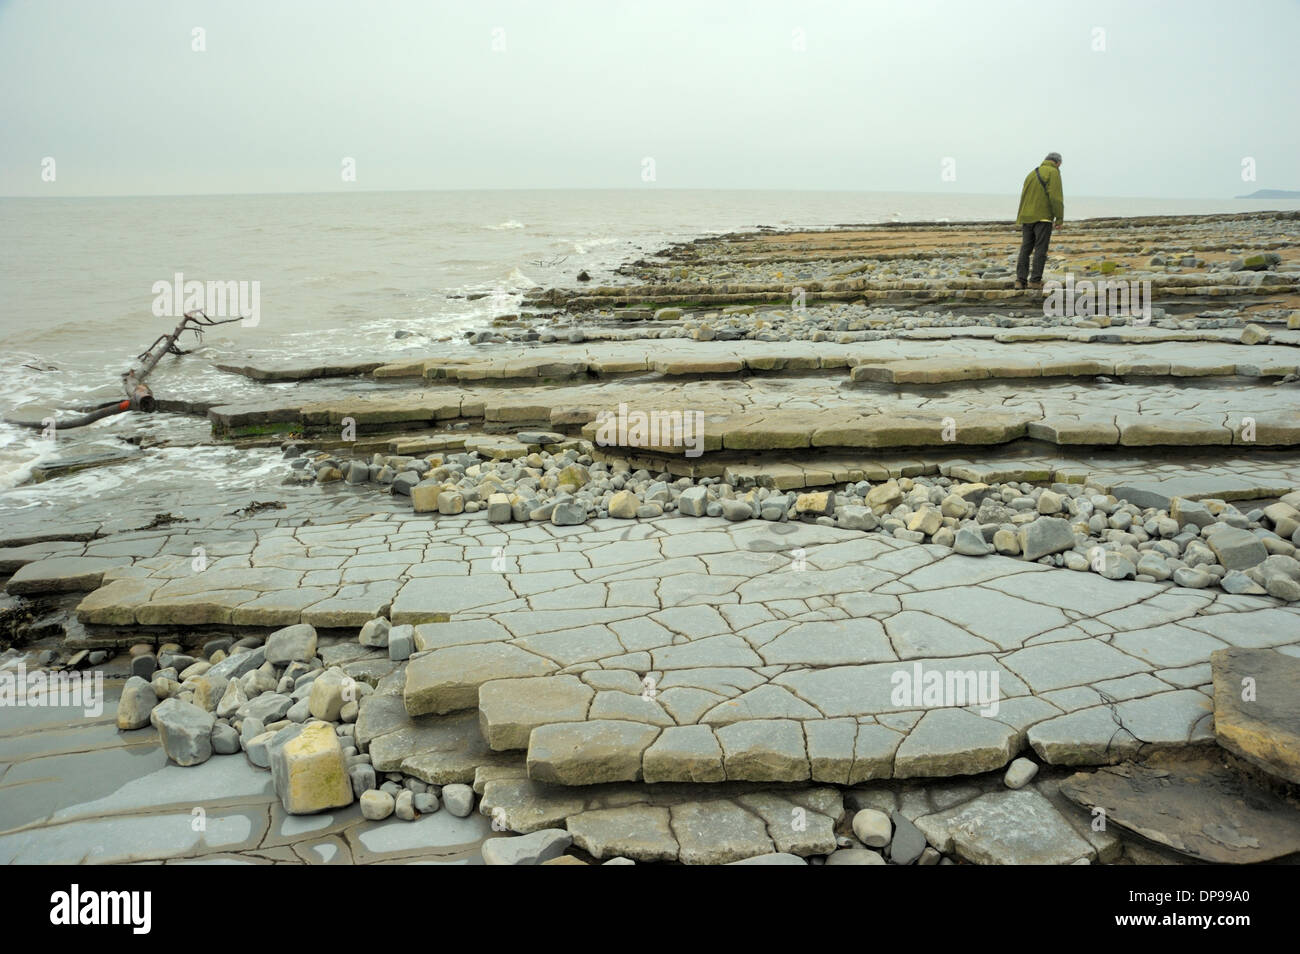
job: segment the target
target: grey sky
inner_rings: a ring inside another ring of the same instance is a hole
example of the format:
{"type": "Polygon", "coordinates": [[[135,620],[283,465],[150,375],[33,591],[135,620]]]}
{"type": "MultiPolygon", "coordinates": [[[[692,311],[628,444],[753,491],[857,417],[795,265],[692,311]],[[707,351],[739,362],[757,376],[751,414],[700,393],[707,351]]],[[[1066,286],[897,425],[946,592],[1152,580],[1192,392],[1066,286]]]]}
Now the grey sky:
{"type": "Polygon", "coordinates": [[[1262,188],[1300,189],[1300,70],[1295,49],[1300,3],[1032,2],[910,0],[906,3],[562,0],[504,2],[227,0],[209,3],[168,0],[0,0],[0,195],[79,195],[473,188],[739,188],[1015,192],[1027,168],[1052,149],[1063,153],[1067,195],[1228,197],[1262,188]],[[342,182],[342,158],[356,158],[357,182],[342,182]],[[1257,163],[1257,182],[1241,180],[1245,156],[1257,163]],[[41,181],[43,158],[55,158],[57,179],[41,181]],[[205,30],[206,52],[191,50],[195,27],[205,30]],[[656,182],[641,179],[645,157],[654,159],[656,182]],[[955,181],[941,179],[944,158],[955,159],[955,181]]]}

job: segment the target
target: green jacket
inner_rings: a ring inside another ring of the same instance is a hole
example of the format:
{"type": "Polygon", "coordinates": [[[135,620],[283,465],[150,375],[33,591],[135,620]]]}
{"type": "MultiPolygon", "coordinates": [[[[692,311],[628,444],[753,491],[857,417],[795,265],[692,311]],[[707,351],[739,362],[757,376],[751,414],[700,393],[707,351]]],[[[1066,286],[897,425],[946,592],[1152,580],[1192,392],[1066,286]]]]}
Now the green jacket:
{"type": "Polygon", "coordinates": [[[1038,168],[1027,175],[1023,185],[1016,221],[1016,225],[1032,224],[1039,221],[1051,219],[1058,225],[1062,224],[1064,215],[1064,203],[1061,177],[1059,170],[1054,163],[1045,160],[1038,168]],[[1046,194],[1038,179],[1039,175],[1046,186],[1046,194]]]}

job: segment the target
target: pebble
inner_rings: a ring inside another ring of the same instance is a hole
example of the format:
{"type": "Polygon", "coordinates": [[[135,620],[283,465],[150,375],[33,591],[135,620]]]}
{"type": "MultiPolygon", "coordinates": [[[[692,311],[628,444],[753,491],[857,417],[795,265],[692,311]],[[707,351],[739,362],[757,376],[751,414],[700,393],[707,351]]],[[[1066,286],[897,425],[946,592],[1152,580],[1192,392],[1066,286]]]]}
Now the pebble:
{"type": "Polygon", "coordinates": [[[396,795],[394,814],[400,819],[408,821],[413,821],[419,816],[414,805],[414,793],[407,789],[403,789],[396,795]]]}
{"type": "Polygon", "coordinates": [[[882,812],[874,809],[865,808],[858,811],[854,816],[852,822],[852,830],[861,843],[872,848],[884,847],[890,843],[892,828],[889,816],[882,812]]]}
{"type": "Polygon", "coordinates": [[[384,820],[394,813],[396,805],[394,798],[388,791],[372,789],[363,791],[359,796],[360,808],[362,816],[367,819],[377,821],[384,820]]]}
{"type": "Polygon", "coordinates": [[[927,847],[926,838],[920,830],[899,811],[894,811],[891,816],[894,828],[893,836],[889,844],[890,863],[900,865],[916,864],[927,847]]]}
{"type": "Polygon", "coordinates": [[[439,799],[437,795],[432,792],[414,792],[412,800],[416,812],[420,814],[430,814],[438,811],[440,807],[439,799]]]}
{"type": "Polygon", "coordinates": [[[461,818],[468,817],[474,809],[474,791],[469,785],[457,783],[444,786],[442,790],[442,801],[450,814],[461,818]]]}
{"type": "Polygon", "coordinates": [[[414,627],[408,624],[390,628],[387,638],[387,646],[390,660],[397,661],[406,661],[415,650],[415,644],[414,627]]]}
{"type": "Polygon", "coordinates": [[[1037,774],[1039,770],[1038,764],[1027,758],[1021,757],[1014,760],[1008,767],[1004,775],[1004,784],[1011,789],[1020,789],[1029,783],[1037,774]]]}
{"type": "Polygon", "coordinates": [[[211,735],[211,741],[212,749],[215,754],[235,754],[241,750],[240,737],[234,728],[225,722],[216,722],[213,727],[211,735]]]}
{"type": "Polygon", "coordinates": [[[376,775],[372,766],[366,763],[358,762],[348,766],[348,776],[353,789],[354,795],[360,798],[363,793],[376,789],[376,775]]]}

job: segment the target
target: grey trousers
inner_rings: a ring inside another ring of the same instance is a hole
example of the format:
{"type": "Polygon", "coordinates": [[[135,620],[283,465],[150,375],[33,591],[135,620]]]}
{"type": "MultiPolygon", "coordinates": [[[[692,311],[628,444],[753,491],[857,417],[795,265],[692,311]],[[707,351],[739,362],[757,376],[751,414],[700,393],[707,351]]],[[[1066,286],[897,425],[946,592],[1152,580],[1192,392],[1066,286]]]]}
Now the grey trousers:
{"type": "Polygon", "coordinates": [[[1053,226],[1053,222],[1040,222],[1022,225],[1022,240],[1017,267],[1017,280],[1041,282],[1053,226]],[[1032,273],[1030,269],[1030,257],[1032,251],[1032,273]]]}

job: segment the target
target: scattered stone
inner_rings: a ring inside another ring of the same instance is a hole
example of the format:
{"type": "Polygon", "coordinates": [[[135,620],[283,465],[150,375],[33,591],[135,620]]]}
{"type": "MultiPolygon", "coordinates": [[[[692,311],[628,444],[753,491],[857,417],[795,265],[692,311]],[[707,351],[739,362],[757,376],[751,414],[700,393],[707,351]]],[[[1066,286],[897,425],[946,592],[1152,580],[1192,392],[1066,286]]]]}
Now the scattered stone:
{"type": "Polygon", "coordinates": [[[1074,533],[1068,521],[1060,518],[1048,517],[1042,517],[1020,528],[1018,538],[1019,548],[1024,560],[1036,560],[1044,556],[1071,549],[1075,546],[1074,533]]]}
{"type": "Polygon", "coordinates": [[[238,733],[233,727],[226,723],[218,721],[214,724],[211,734],[211,743],[214,754],[234,754],[240,752],[240,738],[238,733]]]}
{"type": "Polygon", "coordinates": [[[275,789],[286,812],[290,814],[311,814],[352,804],[354,796],[340,742],[332,727],[321,721],[300,726],[295,725],[277,732],[270,745],[270,761],[275,789]]]}
{"type": "Polygon", "coordinates": [[[890,843],[892,828],[890,817],[883,812],[872,809],[862,809],[854,815],[852,825],[855,836],[864,844],[872,848],[884,847],[890,843]]]}
{"type": "Polygon", "coordinates": [[[272,633],[266,640],[265,649],[265,660],[277,666],[283,666],[295,661],[309,662],[316,655],[317,635],[315,628],[308,624],[295,624],[272,633]]]}
{"type": "Polygon", "coordinates": [[[418,816],[414,803],[414,793],[404,788],[395,798],[394,814],[398,818],[405,821],[414,821],[418,816]]]}
{"type": "Polygon", "coordinates": [[[363,791],[359,796],[360,809],[363,817],[373,821],[381,821],[393,814],[396,804],[393,796],[383,790],[374,789],[363,791]]]}
{"type": "Polygon", "coordinates": [[[917,827],[900,812],[896,810],[891,815],[894,831],[889,846],[890,863],[901,865],[909,865],[917,862],[927,846],[925,837],[917,827]]]}
{"type": "Polygon", "coordinates": [[[1014,790],[1023,788],[1038,774],[1039,765],[1030,759],[1022,757],[1014,760],[1008,767],[1004,775],[1003,781],[1007,788],[1014,790]]]}
{"type": "Polygon", "coordinates": [[[212,755],[211,733],[216,717],[201,708],[176,698],[168,698],[153,708],[150,720],[158,730],[161,743],[169,759],[179,765],[190,766],[206,762],[212,755]]]}
{"type": "Polygon", "coordinates": [[[308,698],[310,715],[327,722],[336,722],[340,720],[340,714],[344,705],[356,697],[356,683],[348,674],[341,669],[332,668],[325,671],[310,684],[310,692],[308,698]]]}
{"type": "Polygon", "coordinates": [[[158,699],[150,683],[139,676],[132,675],[126,682],[123,688],[117,711],[116,721],[118,729],[127,730],[138,729],[150,724],[152,711],[158,703],[158,699]]]}
{"type": "Polygon", "coordinates": [[[392,627],[388,635],[388,652],[390,660],[397,661],[406,661],[416,649],[414,627],[409,624],[405,624],[392,627]]]}
{"type": "Polygon", "coordinates": [[[458,783],[453,783],[442,788],[442,802],[453,816],[461,818],[468,817],[473,811],[475,798],[473,789],[469,785],[458,783]]]}
{"type": "Polygon", "coordinates": [[[390,627],[389,621],[382,616],[368,621],[363,626],[358,637],[359,643],[364,646],[379,648],[384,648],[388,646],[390,627]]]}

